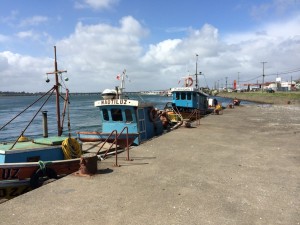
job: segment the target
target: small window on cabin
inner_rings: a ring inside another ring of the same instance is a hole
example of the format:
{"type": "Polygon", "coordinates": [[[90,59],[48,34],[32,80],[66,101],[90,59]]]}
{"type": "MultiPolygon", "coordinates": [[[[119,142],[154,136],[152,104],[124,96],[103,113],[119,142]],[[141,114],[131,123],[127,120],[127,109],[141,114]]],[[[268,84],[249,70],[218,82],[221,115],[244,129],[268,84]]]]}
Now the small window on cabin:
{"type": "Polygon", "coordinates": [[[123,121],[122,114],[122,113],[121,109],[117,108],[112,108],[111,110],[112,120],[115,121],[123,121]]]}
{"type": "Polygon", "coordinates": [[[182,93],[181,94],[181,99],[184,100],[186,99],[186,93],[184,92],[182,93]]]}
{"type": "Polygon", "coordinates": [[[103,118],[106,122],[107,121],[109,120],[109,116],[108,111],[107,109],[102,109],[103,118]]]}
{"type": "Polygon", "coordinates": [[[180,98],[180,93],[176,93],[176,100],[179,100],[180,98]]]}
{"type": "Polygon", "coordinates": [[[133,120],[132,114],[130,109],[125,109],[125,112],[126,122],[132,122],[133,120]]]}
{"type": "Polygon", "coordinates": [[[187,93],[187,100],[191,100],[191,93],[187,93]]]}

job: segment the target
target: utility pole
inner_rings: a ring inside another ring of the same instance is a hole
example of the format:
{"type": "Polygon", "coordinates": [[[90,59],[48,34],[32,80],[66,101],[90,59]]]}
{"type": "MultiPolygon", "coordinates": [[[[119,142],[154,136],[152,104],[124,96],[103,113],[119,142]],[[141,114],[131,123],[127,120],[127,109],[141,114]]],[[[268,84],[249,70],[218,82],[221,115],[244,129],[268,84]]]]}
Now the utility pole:
{"type": "Polygon", "coordinates": [[[226,81],[226,92],[227,90],[227,81],[228,77],[225,77],[226,81]]]}
{"type": "Polygon", "coordinates": [[[263,74],[262,87],[262,92],[264,92],[264,76],[265,78],[264,69],[264,64],[268,62],[261,62],[263,65],[263,74]]]}

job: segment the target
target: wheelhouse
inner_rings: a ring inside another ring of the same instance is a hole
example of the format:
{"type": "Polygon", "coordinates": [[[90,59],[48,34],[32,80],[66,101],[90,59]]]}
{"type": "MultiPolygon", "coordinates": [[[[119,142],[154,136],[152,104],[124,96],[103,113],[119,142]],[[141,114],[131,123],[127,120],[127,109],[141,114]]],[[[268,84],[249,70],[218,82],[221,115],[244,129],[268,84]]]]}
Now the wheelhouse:
{"type": "Polygon", "coordinates": [[[194,109],[198,109],[202,111],[206,111],[208,108],[207,95],[201,92],[197,89],[192,87],[179,87],[177,88],[173,88],[171,89],[172,97],[172,103],[174,103],[175,104],[177,108],[194,109]]]}
{"type": "Polygon", "coordinates": [[[100,119],[102,123],[102,133],[109,133],[114,130],[117,130],[118,133],[122,131],[126,126],[128,129],[128,133],[137,133],[138,137],[135,139],[134,144],[138,145],[144,141],[163,133],[163,129],[161,121],[157,118],[153,118],[151,115],[154,109],[151,104],[142,104],[136,100],[122,99],[110,99],[106,100],[95,101],[95,106],[99,108],[100,112],[100,119]]]}

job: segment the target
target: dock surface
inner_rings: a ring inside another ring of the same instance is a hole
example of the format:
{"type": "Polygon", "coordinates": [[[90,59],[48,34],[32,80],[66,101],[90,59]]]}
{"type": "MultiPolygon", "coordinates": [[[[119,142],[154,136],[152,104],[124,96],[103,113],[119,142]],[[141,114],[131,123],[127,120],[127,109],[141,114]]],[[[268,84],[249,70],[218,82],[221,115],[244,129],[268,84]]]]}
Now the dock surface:
{"type": "Polygon", "coordinates": [[[115,161],[113,157],[98,163],[98,173],[90,177],[70,175],[64,178],[48,184],[40,188],[8,201],[0,205],[0,224],[51,224],[94,225],[98,224],[113,225],[121,224],[152,225],[187,225],[226,224],[230,225],[277,224],[295,225],[300,224],[300,151],[299,143],[300,137],[300,107],[288,105],[282,106],[242,106],[224,110],[223,115],[210,115],[201,119],[200,125],[194,128],[188,128],[182,127],[131,149],[130,157],[134,161],[126,161],[126,152],[119,154],[118,161],[119,167],[112,167],[115,161]]]}

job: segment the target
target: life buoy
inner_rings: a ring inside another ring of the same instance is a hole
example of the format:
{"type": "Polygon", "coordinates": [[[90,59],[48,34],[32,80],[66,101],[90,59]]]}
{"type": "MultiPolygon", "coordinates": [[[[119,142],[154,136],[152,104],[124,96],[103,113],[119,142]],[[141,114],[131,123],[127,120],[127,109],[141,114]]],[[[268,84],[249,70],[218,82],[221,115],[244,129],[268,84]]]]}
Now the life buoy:
{"type": "Polygon", "coordinates": [[[53,169],[46,167],[45,168],[41,169],[43,168],[38,169],[31,177],[30,180],[30,185],[32,189],[34,189],[40,187],[42,185],[42,181],[40,181],[40,178],[47,177],[45,178],[52,179],[57,179],[57,173],[53,169]]]}
{"type": "Polygon", "coordinates": [[[78,158],[80,157],[82,153],[81,150],[81,146],[78,141],[74,138],[66,138],[62,143],[62,149],[66,160],[67,159],[71,159],[78,158]]]}
{"type": "Polygon", "coordinates": [[[186,87],[191,87],[193,84],[193,79],[190,77],[189,77],[185,80],[186,82],[186,87]]]}

